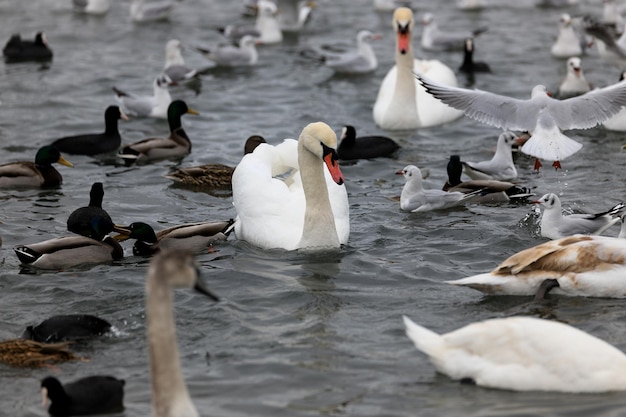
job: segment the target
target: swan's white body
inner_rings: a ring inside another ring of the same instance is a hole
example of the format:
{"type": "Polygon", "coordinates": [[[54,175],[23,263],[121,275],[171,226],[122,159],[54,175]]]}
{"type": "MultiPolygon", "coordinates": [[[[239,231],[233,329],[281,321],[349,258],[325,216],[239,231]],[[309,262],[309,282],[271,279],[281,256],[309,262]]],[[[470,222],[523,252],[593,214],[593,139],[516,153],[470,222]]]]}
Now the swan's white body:
{"type": "Polygon", "coordinates": [[[394,14],[393,25],[397,35],[395,58],[396,56],[396,65],[392,67],[382,81],[373,110],[373,118],[377,125],[384,129],[393,130],[411,130],[424,127],[429,127],[447,123],[460,117],[463,113],[444,104],[430,95],[425,90],[414,77],[414,72],[434,78],[437,82],[445,85],[456,86],[457,82],[454,72],[448,67],[438,60],[418,60],[413,58],[411,42],[411,31],[414,25],[413,14],[409,8],[398,8],[394,14]]]}
{"type": "Polygon", "coordinates": [[[336,248],[347,243],[350,231],[348,198],[345,187],[340,180],[341,174],[335,161],[332,173],[324,165],[329,166],[328,156],[322,156],[322,145],[334,150],[337,145],[336,134],[324,123],[312,123],[304,129],[298,141],[288,139],[276,146],[261,144],[251,154],[245,155],[235,170],[232,179],[233,201],[238,217],[235,224],[236,237],[265,249],[280,248],[287,250],[304,249],[323,249],[336,248]]]}
{"type": "Polygon", "coordinates": [[[575,235],[557,240],[550,241],[522,251],[508,258],[491,272],[446,282],[455,285],[466,286],[488,294],[499,295],[534,295],[544,279],[556,279],[560,285],[551,291],[553,293],[574,296],[626,298],[626,239],[598,236],[575,235]]]}
{"type": "Polygon", "coordinates": [[[612,345],[573,327],[557,322],[528,317],[512,317],[473,323],[452,332],[440,335],[416,324],[404,315],[404,322],[408,336],[419,350],[425,353],[438,371],[455,379],[471,378],[479,386],[520,391],[550,391],[580,393],[589,393],[626,390],[626,355],[612,345]]]}

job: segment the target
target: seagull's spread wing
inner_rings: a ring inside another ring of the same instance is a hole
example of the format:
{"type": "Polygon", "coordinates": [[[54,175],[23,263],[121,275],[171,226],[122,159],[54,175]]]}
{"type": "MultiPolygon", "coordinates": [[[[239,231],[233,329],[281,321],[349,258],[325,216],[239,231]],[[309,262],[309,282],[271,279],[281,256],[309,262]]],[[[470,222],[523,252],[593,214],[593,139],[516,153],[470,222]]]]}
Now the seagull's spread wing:
{"type": "Polygon", "coordinates": [[[529,100],[521,100],[480,90],[472,90],[442,85],[427,79],[420,75],[414,74],[419,81],[430,94],[444,103],[463,112],[468,116],[480,122],[510,130],[532,131],[536,124],[539,111],[529,100]]]}
{"type": "Polygon", "coordinates": [[[597,89],[576,97],[560,101],[558,100],[550,100],[548,108],[555,121],[559,128],[563,130],[572,129],[587,129],[604,122],[612,116],[618,113],[622,107],[626,105],[626,80],[601,89],[597,89]]]}

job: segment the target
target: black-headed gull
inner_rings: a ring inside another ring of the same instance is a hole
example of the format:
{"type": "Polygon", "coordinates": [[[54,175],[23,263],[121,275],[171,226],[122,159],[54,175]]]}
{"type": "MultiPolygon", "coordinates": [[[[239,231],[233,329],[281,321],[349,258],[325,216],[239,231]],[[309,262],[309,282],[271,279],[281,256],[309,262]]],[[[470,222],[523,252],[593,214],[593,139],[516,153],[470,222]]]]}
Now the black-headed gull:
{"type": "Polygon", "coordinates": [[[526,199],[532,195],[529,189],[509,182],[494,180],[477,180],[461,181],[461,177],[463,169],[463,165],[460,159],[459,155],[452,155],[447,165],[448,180],[443,187],[443,191],[468,193],[480,190],[481,194],[472,202],[484,203],[507,202],[513,200],[521,201],[526,199]]]}
{"type": "Polygon", "coordinates": [[[591,90],[592,87],[585,77],[582,67],[580,58],[576,57],[572,57],[567,60],[566,66],[567,72],[565,77],[559,87],[558,94],[560,99],[567,98],[583,94],[591,90]]]}
{"type": "Polygon", "coordinates": [[[441,210],[459,206],[471,201],[479,192],[466,194],[459,192],[447,192],[442,190],[430,189],[424,189],[422,175],[420,169],[413,165],[408,165],[402,170],[395,173],[398,175],[403,175],[406,181],[401,193],[400,202],[400,207],[402,211],[419,212],[425,212],[435,210],[441,210]]]}
{"type": "Polygon", "coordinates": [[[557,58],[567,58],[582,55],[585,49],[586,44],[584,40],[584,34],[582,34],[583,41],[581,43],[581,35],[575,29],[573,20],[569,14],[565,13],[559,17],[558,26],[558,36],[551,48],[551,55],[557,58]]]}
{"type": "Polygon", "coordinates": [[[464,111],[465,115],[483,123],[506,129],[530,132],[532,136],[521,148],[522,152],[540,159],[554,161],[555,168],[560,168],[560,161],[572,155],[582,148],[581,144],[564,135],[560,130],[577,129],[587,129],[600,124],[619,112],[626,103],[626,82],[622,82],[589,92],[583,95],[559,101],[550,97],[544,85],[538,85],[533,88],[530,99],[522,100],[479,90],[472,90],[443,85],[416,73],[415,76],[430,94],[452,107],[464,111]]]}
{"type": "Polygon", "coordinates": [[[368,159],[389,156],[401,147],[395,141],[390,138],[383,136],[366,136],[356,137],[356,131],[353,126],[347,125],[342,130],[342,132],[337,150],[338,154],[340,160],[347,160],[368,159]]]}
{"type": "Polygon", "coordinates": [[[352,49],[341,53],[335,53],[327,52],[322,49],[316,50],[321,54],[325,65],[337,73],[342,74],[363,74],[373,72],[377,69],[378,65],[377,57],[369,41],[377,40],[381,38],[380,34],[375,34],[368,30],[362,30],[358,32],[356,39],[356,49],[352,49]]]}
{"type": "Polygon", "coordinates": [[[168,41],[165,48],[166,54],[166,60],[163,71],[165,78],[169,84],[175,84],[192,80],[194,78],[198,75],[197,71],[186,66],[182,54],[182,45],[180,41],[173,38],[172,40],[168,41]]]}
{"type": "Polygon", "coordinates": [[[164,78],[158,77],[153,81],[153,96],[140,96],[130,93],[125,92],[114,87],[113,90],[116,94],[116,98],[126,113],[131,116],[150,117],[166,119],[168,107],[172,100],[167,86],[167,82],[164,78]]]}
{"type": "Polygon", "coordinates": [[[283,36],[278,19],[278,8],[274,2],[266,0],[259,0],[257,4],[257,12],[255,25],[245,25],[241,26],[235,25],[228,25],[218,29],[225,37],[235,42],[239,42],[242,37],[248,35],[258,38],[264,44],[273,44],[282,42],[283,36]]]}
{"type": "Polygon", "coordinates": [[[464,171],[469,177],[475,180],[502,180],[506,181],[515,179],[517,176],[517,170],[514,164],[512,154],[512,146],[517,140],[518,135],[513,132],[504,132],[499,135],[495,153],[491,160],[476,162],[462,162],[464,171]]]}
{"type": "Polygon", "coordinates": [[[131,20],[134,22],[149,22],[169,19],[170,13],[174,5],[173,0],[159,0],[146,2],[143,0],[131,0],[130,11],[131,20]]]}
{"type": "Polygon", "coordinates": [[[484,62],[478,62],[473,60],[474,46],[474,41],[472,37],[465,38],[464,47],[464,57],[463,62],[459,68],[460,71],[465,73],[472,74],[476,72],[492,72],[488,64],[484,62]]]}
{"type": "Polygon", "coordinates": [[[561,210],[561,202],[557,195],[553,193],[547,193],[538,200],[532,202],[538,204],[544,209],[541,219],[540,227],[542,236],[551,239],[558,239],[576,234],[593,235],[599,235],[614,224],[620,221],[619,215],[626,208],[626,204],[620,203],[608,210],[604,212],[592,214],[572,214],[564,217],[561,210]]]}
{"type": "Polygon", "coordinates": [[[312,10],[316,7],[316,3],[314,1],[306,0],[277,0],[277,4],[279,12],[278,19],[280,24],[281,30],[288,32],[296,32],[300,31],[310,18],[312,10]]]}
{"type": "Polygon", "coordinates": [[[107,13],[110,7],[110,3],[109,0],[73,0],[73,10],[80,13],[90,14],[97,15],[102,15],[107,13]]]}
{"type": "Polygon", "coordinates": [[[475,37],[487,30],[485,26],[472,31],[460,32],[444,32],[440,30],[432,13],[425,13],[422,18],[423,28],[421,38],[421,45],[424,50],[431,51],[456,50],[463,50],[465,39],[469,37],[475,37]]]}
{"type": "Polygon", "coordinates": [[[468,287],[492,295],[536,295],[543,282],[548,279],[556,279],[560,285],[552,291],[557,294],[572,296],[626,298],[626,239],[602,236],[574,235],[555,240],[551,240],[521,251],[509,257],[490,272],[446,282],[455,285],[468,287]]]}
{"type": "Polygon", "coordinates": [[[547,391],[577,393],[596,393],[626,390],[626,379],[622,376],[626,369],[626,355],[611,344],[569,325],[553,320],[547,320],[531,317],[506,317],[471,323],[454,331],[441,335],[415,323],[403,315],[406,333],[417,349],[427,355],[437,371],[453,379],[485,387],[518,391],[547,391]]]}
{"type": "Polygon", "coordinates": [[[197,48],[206,58],[214,62],[216,66],[227,67],[252,66],[256,64],[258,60],[258,53],[256,47],[257,43],[261,43],[258,39],[249,35],[245,35],[239,42],[239,46],[238,47],[231,45],[223,45],[210,50],[201,48],[197,48]]]}

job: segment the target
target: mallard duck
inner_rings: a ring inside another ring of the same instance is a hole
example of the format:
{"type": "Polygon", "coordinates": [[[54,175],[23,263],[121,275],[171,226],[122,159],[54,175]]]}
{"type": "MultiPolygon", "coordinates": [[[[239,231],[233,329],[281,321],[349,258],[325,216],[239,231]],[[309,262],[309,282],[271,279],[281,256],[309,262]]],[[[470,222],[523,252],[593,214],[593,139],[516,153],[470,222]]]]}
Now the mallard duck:
{"type": "Polygon", "coordinates": [[[347,160],[366,159],[389,156],[401,147],[390,138],[382,136],[376,136],[356,137],[356,129],[352,126],[348,125],[343,128],[339,145],[337,149],[338,155],[340,160],[347,160]]]}
{"type": "Polygon", "coordinates": [[[68,350],[69,343],[65,342],[61,343],[43,343],[31,340],[23,339],[13,339],[0,342],[0,362],[13,366],[20,367],[28,367],[37,368],[46,366],[51,364],[73,360],[79,360],[83,359],[68,350]]]}
{"type": "Polygon", "coordinates": [[[190,153],[191,149],[191,142],[181,124],[181,117],[187,113],[197,115],[198,112],[188,107],[184,101],[180,100],[175,100],[168,106],[168,121],[170,129],[170,135],[166,138],[154,137],[156,138],[148,138],[123,147],[117,156],[129,162],[145,163],[164,159],[177,158],[181,158],[190,153]]]}
{"type": "Polygon", "coordinates": [[[88,155],[89,156],[116,151],[120,147],[121,141],[121,137],[118,128],[118,119],[128,120],[128,117],[122,112],[118,106],[109,106],[106,110],[104,115],[105,119],[105,132],[98,134],[85,134],[65,137],[57,139],[52,143],[59,151],[70,154],[88,155]]]}
{"type": "MultiPolygon", "coordinates": [[[[208,164],[206,165],[176,169],[165,177],[178,183],[193,186],[204,187],[214,189],[232,189],[232,175],[235,168],[221,164],[208,164]]],[[[244,155],[253,152],[258,145],[266,142],[262,136],[254,135],[248,138],[244,147],[244,155]]]]}
{"type": "Polygon", "coordinates": [[[28,326],[22,334],[21,338],[40,342],[51,343],[82,340],[102,335],[111,329],[111,324],[104,320],[93,315],[79,314],[71,314],[69,315],[56,315],[44,320],[39,324],[32,326],[28,326]]]}
{"type": "Polygon", "coordinates": [[[53,52],[48,45],[47,39],[44,32],[38,32],[33,41],[27,40],[22,40],[20,34],[13,34],[3,49],[3,54],[7,61],[44,61],[51,60],[53,56],[53,52]]]}
{"type": "Polygon", "coordinates": [[[103,217],[108,223],[113,223],[112,219],[106,211],[102,209],[102,203],[104,194],[102,182],[97,182],[92,185],[90,192],[90,200],[88,206],[79,208],[72,212],[68,218],[67,223],[67,227],[68,231],[84,236],[92,237],[93,239],[91,223],[93,218],[98,217],[103,217]]]}
{"type": "Polygon", "coordinates": [[[118,413],[124,410],[123,402],[125,381],[111,376],[92,376],[80,379],[76,381],[62,385],[56,377],[48,376],[42,380],[41,385],[44,408],[47,404],[47,399],[51,402],[47,412],[52,416],[63,417],[118,413]]]}
{"type": "Polygon", "coordinates": [[[147,338],[149,350],[152,392],[152,416],[157,417],[166,417],[174,415],[169,411],[174,409],[178,410],[177,416],[197,417],[198,413],[191,400],[181,370],[173,311],[173,288],[182,287],[192,288],[216,301],[220,300],[203,283],[198,274],[198,269],[190,252],[180,251],[164,251],[153,258],[148,269],[146,280],[146,304],[147,338]]]}
{"type": "Polygon", "coordinates": [[[488,203],[507,202],[512,200],[519,201],[527,200],[532,194],[529,189],[506,181],[488,180],[477,180],[461,181],[463,166],[459,155],[452,155],[447,165],[448,180],[444,185],[442,189],[449,192],[461,192],[466,194],[471,192],[480,191],[480,195],[473,199],[473,203],[488,203]]]}
{"type": "Polygon", "coordinates": [[[115,240],[122,241],[129,239],[136,239],[133,249],[134,256],[144,256],[151,255],[163,249],[172,249],[187,250],[195,253],[205,251],[209,245],[216,241],[226,240],[232,229],[233,220],[222,222],[211,222],[184,224],[168,228],[155,233],[154,229],[148,224],[141,222],[135,222],[126,227],[118,227],[119,235],[115,236],[115,240]]]}
{"type": "Polygon", "coordinates": [[[122,232],[126,231],[114,225],[102,217],[94,217],[91,224],[91,233],[94,238],[82,236],[66,236],[27,245],[17,245],[14,250],[21,263],[44,269],[63,269],[85,264],[94,264],[123,259],[123,250],[117,241],[108,235],[111,231],[122,232]]]}
{"type": "Polygon", "coordinates": [[[35,162],[25,161],[14,162],[0,165],[0,188],[35,187],[54,187],[59,186],[62,182],[62,176],[51,164],[58,163],[73,168],[73,164],[63,158],[57,149],[52,146],[45,146],[39,149],[35,157],[35,162]]]}

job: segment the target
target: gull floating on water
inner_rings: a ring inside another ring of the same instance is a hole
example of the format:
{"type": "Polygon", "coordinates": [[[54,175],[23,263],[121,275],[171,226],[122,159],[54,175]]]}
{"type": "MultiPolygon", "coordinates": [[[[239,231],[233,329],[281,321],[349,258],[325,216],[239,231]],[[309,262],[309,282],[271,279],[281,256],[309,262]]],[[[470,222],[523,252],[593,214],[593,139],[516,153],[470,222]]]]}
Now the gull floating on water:
{"type": "Polygon", "coordinates": [[[161,77],[157,77],[153,82],[153,96],[139,96],[132,93],[128,93],[113,87],[117,100],[122,106],[126,114],[133,116],[144,117],[151,117],[165,119],[167,118],[167,110],[172,98],[167,87],[167,81],[161,77]]]}
{"type": "Polygon", "coordinates": [[[570,57],[566,63],[567,73],[559,87],[558,94],[560,98],[567,98],[583,94],[591,90],[592,87],[585,77],[583,71],[580,58],[576,57],[570,57]]]}
{"type": "Polygon", "coordinates": [[[593,235],[599,235],[614,224],[620,221],[620,214],[626,208],[626,204],[620,203],[608,210],[604,212],[592,214],[571,214],[567,216],[563,216],[561,210],[561,202],[557,195],[549,192],[533,203],[539,204],[544,209],[541,220],[540,227],[542,236],[551,239],[558,239],[576,234],[593,235]]]}
{"type": "Polygon", "coordinates": [[[423,212],[435,210],[442,210],[463,205],[468,202],[471,202],[474,197],[480,193],[475,192],[466,194],[461,192],[447,192],[442,190],[430,189],[424,189],[423,184],[423,178],[420,169],[413,165],[408,165],[402,170],[395,173],[398,175],[403,175],[406,181],[401,193],[400,204],[400,210],[414,212],[423,212]]]}
{"type": "MultiPolygon", "coordinates": [[[[532,136],[521,148],[522,152],[540,159],[554,161],[553,166],[558,169],[561,161],[580,150],[582,145],[561,133],[561,130],[591,128],[605,121],[619,112],[626,103],[626,82],[622,82],[603,88],[594,90],[580,96],[558,101],[550,97],[544,85],[538,85],[533,88],[530,99],[522,100],[479,90],[472,90],[443,85],[431,80],[424,76],[416,73],[415,76],[430,94],[452,107],[463,111],[465,115],[483,123],[506,129],[530,132],[532,136]]],[[[539,169],[538,159],[535,168],[539,169]]]]}
{"type": "Polygon", "coordinates": [[[165,78],[169,84],[175,84],[188,81],[197,76],[197,71],[186,66],[182,54],[182,45],[180,41],[175,39],[173,39],[167,42],[165,50],[166,50],[166,60],[163,71],[165,78]]]}
{"type": "Polygon", "coordinates": [[[173,0],[154,0],[147,2],[143,0],[131,0],[130,11],[131,20],[134,22],[147,22],[165,20],[169,19],[170,13],[174,5],[173,0]]]}
{"type": "Polygon", "coordinates": [[[258,53],[256,48],[256,44],[261,42],[251,35],[245,35],[239,42],[239,46],[238,47],[231,45],[223,45],[211,50],[201,48],[197,48],[206,58],[214,62],[216,66],[227,67],[252,66],[256,64],[258,60],[258,53]]]}
{"type": "Polygon", "coordinates": [[[362,30],[358,32],[356,39],[356,49],[352,49],[344,52],[331,52],[327,51],[322,48],[315,48],[314,52],[320,56],[326,66],[332,69],[335,73],[344,74],[364,74],[373,72],[377,69],[378,65],[377,57],[369,41],[377,40],[381,38],[380,34],[375,34],[368,30],[362,30]]]}
{"type": "Polygon", "coordinates": [[[465,40],[469,37],[475,37],[488,30],[485,26],[471,31],[461,32],[445,32],[440,30],[432,13],[425,13],[422,18],[422,23],[424,26],[421,37],[421,45],[424,50],[431,51],[456,50],[462,50],[465,44],[465,40]]]}
{"type": "Polygon", "coordinates": [[[474,180],[514,180],[517,176],[517,170],[514,164],[512,154],[512,146],[517,140],[517,135],[513,132],[504,132],[498,136],[496,151],[492,159],[488,161],[472,162],[462,162],[464,173],[474,180]]]}
{"type": "Polygon", "coordinates": [[[237,42],[244,36],[248,35],[258,38],[264,44],[273,44],[282,42],[283,36],[278,19],[278,8],[273,2],[266,0],[259,0],[257,6],[258,11],[256,18],[255,25],[246,25],[242,26],[232,25],[228,25],[218,29],[221,34],[232,41],[237,42]]]}
{"type": "Polygon", "coordinates": [[[585,49],[586,44],[584,34],[582,34],[582,43],[581,40],[581,35],[575,29],[573,20],[569,14],[565,13],[559,17],[558,26],[558,36],[551,48],[551,55],[557,58],[567,58],[582,55],[585,49]]]}

